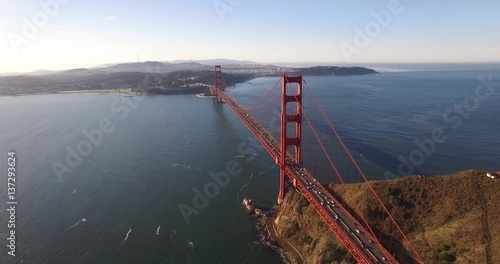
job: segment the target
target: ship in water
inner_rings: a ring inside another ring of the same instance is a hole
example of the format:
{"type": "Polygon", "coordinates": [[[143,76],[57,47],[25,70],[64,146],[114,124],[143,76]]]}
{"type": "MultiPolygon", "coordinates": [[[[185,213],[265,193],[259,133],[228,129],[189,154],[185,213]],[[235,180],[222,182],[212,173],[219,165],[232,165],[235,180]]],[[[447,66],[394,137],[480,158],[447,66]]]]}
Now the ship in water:
{"type": "Polygon", "coordinates": [[[214,96],[212,94],[208,93],[200,93],[195,95],[198,97],[203,98],[214,98],[214,96]]]}

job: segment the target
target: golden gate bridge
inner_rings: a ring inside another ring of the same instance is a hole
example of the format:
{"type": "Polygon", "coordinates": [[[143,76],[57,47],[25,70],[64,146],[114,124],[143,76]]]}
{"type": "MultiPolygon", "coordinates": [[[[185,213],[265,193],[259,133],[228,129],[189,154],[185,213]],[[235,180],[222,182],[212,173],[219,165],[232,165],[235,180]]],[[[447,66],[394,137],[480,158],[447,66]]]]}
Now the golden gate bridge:
{"type": "Polygon", "coordinates": [[[330,229],[346,248],[358,263],[424,263],[417,251],[391,214],[389,209],[377,193],[330,121],[315,95],[302,75],[290,76],[283,74],[272,88],[253,105],[245,107],[239,104],[224,91],[225,85],[221,65],[215,65],[214,84],[210,89],[216,104],[226,103],[259,141],[275,161],[280,169],[278,203],[283,201],[287,192],[291,189],[297,190],[307,199],[330,229]],[[365,183],[369,190],[362,195],[370,196],[364,200],[371,201],[368,205],[359,203],[346,183],[365,183]],[[342,194],[334,193],[332,189],[327,189],[322,183],[338,184],[342,186],[342,194]],[[304,102],[307,97],[310,107],[304,108],[304,102]]]}

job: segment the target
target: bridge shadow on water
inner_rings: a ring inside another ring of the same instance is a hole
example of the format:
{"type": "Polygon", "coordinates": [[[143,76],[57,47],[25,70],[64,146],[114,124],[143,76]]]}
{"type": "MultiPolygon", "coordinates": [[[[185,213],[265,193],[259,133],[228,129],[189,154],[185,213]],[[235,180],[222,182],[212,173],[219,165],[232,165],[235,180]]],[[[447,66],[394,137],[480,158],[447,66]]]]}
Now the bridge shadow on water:
{"type": "MultiPolygon", "coordinates": [[[[338,127],[338,132],[342,140],[345,144],[347,148],[358,162],[368,174],[369,180],[386,180],[408,176],[407,174],[401,175],[398,171],[401,162],[398,157],[381,149],[377,148],[370,144],[364,139],[358,138],[356,133],[349,133],[352,132],[338,127]],[[368,160],[374,163],[379,168],[377,169],[370,168],[367,164],[363,165],[363,160],[368,160]],[[385,175],[386,172],[390,175],[385,175]]],[[[311,135],[310,128],[305,127],[304,130],[304,150],[308,155],[312,151],[317,151],[318,149],[316,139],[311,135]]],[[[335,136],[331,131],[330,126],[316,120],[311,120],[311,123],[315,130],[324,138],[334,138],[335,136]]],[[[345,160],[350,163],[349,159],[345,156],[341,157],[334,153],[333,149],[341,147],[336,140],[333,144],[331,140],[328,149],[329,155],[334,158],[334,162],[340,164],[345,160]]],[[[417,166],[413,166],[413,170],[410,175],[429,175],[417,166]]],[[[364,182],[361,178],[350,180],[347,176],[344,180],[351,183],[364,182]]],[[[348,173],[344,171],[340,171],[342,175],[347,175],[348,173]]],[[[320,177],[322,175],[316,175],[320,177]]],[[[404,154],[408,153],[400,153],[404,154]]]]}
{"type": "MultiPolygon", "coordinates": [[[[220,151],[225,154],[221,158],[221,162],[227,162],[231,160],[236,160],[243,171],[234,177],[230,184],[230,191],[236,198],[238,206],[241,204],[244,194],[248,193],[252,193],[253,199],[264,204],[270,205],[274,204],[275,198],[278,193],[278,182],[273,180],[279,176],[275,162],[269,155],[265,149],[261,149],[255,148],[249,138],[254,140],[260,147],[261,145],[250,131],[238,119],[227,105],[227,103],[212,105],[215,113],[215,122],[217,137],[214,143],[224,147],[220,151]],[[259,192],[255,193],[254,186],[260,186],[259,192]],[[228,153],[233,154],[228,157],[228,153]],[[265,177],[269,179],[260,179],[265,177]],[[251,149],[253,153],[249,153],[251,149]]],[[[266,212],[273,208],[262,206],[255,207],[266,212]]]]}

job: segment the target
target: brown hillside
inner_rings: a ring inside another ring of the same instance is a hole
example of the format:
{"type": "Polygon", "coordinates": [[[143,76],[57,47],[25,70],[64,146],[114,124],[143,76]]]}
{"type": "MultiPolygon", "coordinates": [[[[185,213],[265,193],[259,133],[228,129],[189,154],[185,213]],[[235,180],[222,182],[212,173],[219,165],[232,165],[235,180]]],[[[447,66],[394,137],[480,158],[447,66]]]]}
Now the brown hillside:
{"type": "MultiPolygon", "coordinates": [[[[371,185],[382,199],[414,246],[426,263],[440,263],[440,253],[452,256],[456,263],[500,263],[500,206],[500,179],[487,178],[484,171],[469,170],[444,176],[427,177],[423,178],[415,176],[388,181],[372,181],[371,185]]],[[[345,258],[346,251],[322,222],[319,216],[303,197],[295,192],[289,192],[277,215],[276,226],[279,234],[294,246],[307,259],[307,263],[338,263],[342,261],[352,262],[350,257],[345,258]]],[[[367,216],[375,204],[367,184],[351,184],[347,186],[362,210],[367,216]]],[[[330,185],[335,193],[344,197],[345,189],[339,185],[330,185]]],[[[441,258],[441,263],[449,263],[441,258]]]]}

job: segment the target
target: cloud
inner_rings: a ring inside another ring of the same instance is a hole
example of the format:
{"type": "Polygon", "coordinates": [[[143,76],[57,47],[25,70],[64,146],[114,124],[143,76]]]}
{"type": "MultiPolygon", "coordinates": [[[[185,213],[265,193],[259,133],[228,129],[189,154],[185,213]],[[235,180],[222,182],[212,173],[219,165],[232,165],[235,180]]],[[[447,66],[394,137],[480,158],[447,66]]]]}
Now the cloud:
{"type": "Polygon", "coordinates": [[[117,19],[117,16],[107,16],[104,18],[108,21],[113,21],[117,19]]]}

